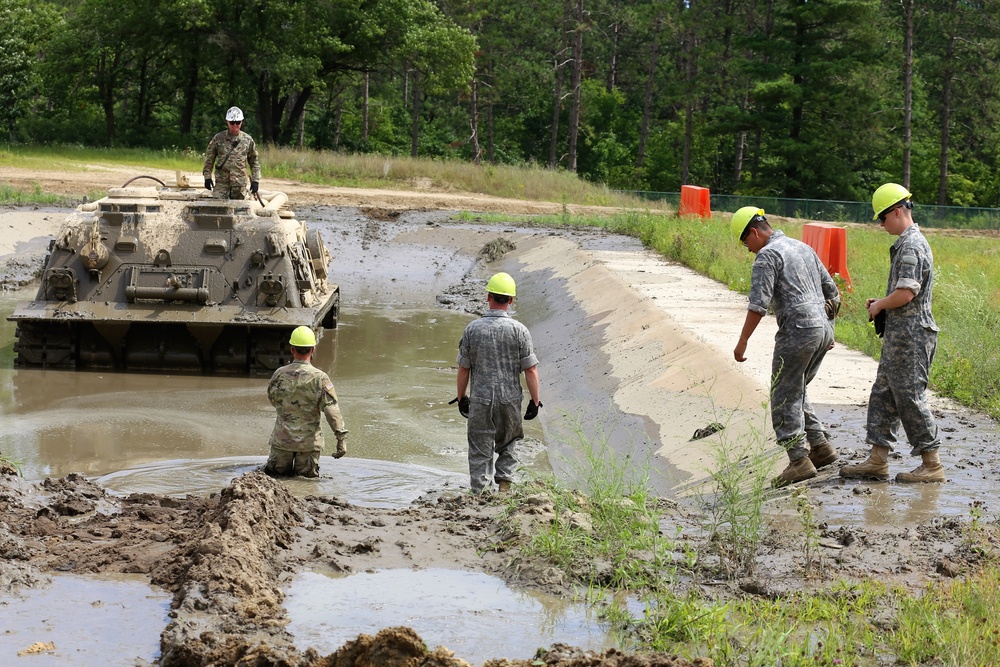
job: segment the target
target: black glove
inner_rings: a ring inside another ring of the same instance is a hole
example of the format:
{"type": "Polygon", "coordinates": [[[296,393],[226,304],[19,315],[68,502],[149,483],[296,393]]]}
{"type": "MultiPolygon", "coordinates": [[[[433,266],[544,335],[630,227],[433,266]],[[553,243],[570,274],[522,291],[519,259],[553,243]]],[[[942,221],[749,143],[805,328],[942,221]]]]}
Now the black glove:
{"type": "Polygon", "coordinates": [[[544,407],[540,401],[537,404],[533,401],[529,401],[529,404],[526,409],[524,417],[525,420],[532,420],[537,417],[539,408],[544,407]]]}
{"type": "Polygon", "coordinates": [[[876,334],[880,338],[884,337],[886,322],[886,311],[882,309],[874,319],[870,318],[870,321],[874,322],[874,326],[876,334]]]}
{"type": "Polygon", "coordinates": [[[834,320],[838,313],[840,308],[840,302],[833,299],[826,299],[824,306],[827,317],[831,320],[834,320]]]}
{"type": "Polygon", "coordinates": [[[255,195],[258,191],[259,187],[259,182],[255,181],[252,181],[250,187],[250,193],[255,195]]]}
{"type": "Polygon", "coordinates": [[[470,410],[470,400],[468,396],[465,396],[460,399],[456,398],[450,401],[448,405],[455,404],[457,401],[459,411],[462,416],[467,419],[469,418],[470,410]]]}
{"type": "Polygon", "coordinates": [[[205,188],[208,190],[213,190],[213,180],[210,178],[206,178],[205,181],[205,188]]]}

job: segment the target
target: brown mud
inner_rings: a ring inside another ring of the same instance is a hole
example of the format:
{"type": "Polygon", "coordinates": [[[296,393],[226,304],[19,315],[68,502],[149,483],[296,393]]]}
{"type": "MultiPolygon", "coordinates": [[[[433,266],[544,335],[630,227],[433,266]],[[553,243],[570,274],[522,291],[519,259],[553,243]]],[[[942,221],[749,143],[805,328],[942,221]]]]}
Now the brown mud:
{"type": "MultiPolygon", "coordinates": [[[[909,488],[902,485],[842,483],[836,473],[840,464],[863,455],[864,400],[874,374],[871,362],[838,348],[815,383],[834,390],[814,399],[842,455],[841,461],[805,484],[815,508],[821,568],[805,562],[801,522],[787,490],[768,493],[767,507],[775,518],[759,554],[757,573],[725,578],[706,536],[705,508],[698,496],[684,495],[707,481],[714,447],[737,447],[759,408],[770,355],[766,330],[758,331],[751,346],[752,360],[740,368],[726,356],[741,324],[745,301],[636,249],[625,254],[596,234],[522,232],[512,226],[499,234],[453,230],[441,224],[397,224],[400,209],[437,208],[528,213],[531,206],[470,196],[421,200],[419,193],[338,190],[276,182],[298,205],[366,206],[368,222],[345,234],[377,263],[362,270],[391,272],[409,248],[436,245],[460,259],[465,274],[451,275],[443,267],[432,286],[442,307],[476,311],[486,267],[474,257],[487,241],[502,236],[516,247],[489,266],[517,273],[519,289],[533,296],[518,314],[530,323],[545,366],[546,416],[597,406],[614,412],[627,435],[612,436],[612,446],[638,445],[655,470],[654,490],[663,496],[661,530],[678,538],[676,562],[693,552],[701,556],[684,584],[713,599],[755,594],[769,598],[870,577],[915,591],[935,579],[959,577],[977,565],[982,552],[970,543],[968,515],[1000,469],[1000,447],[993,421],[938,399],[933,406],[945,434],[950,483],[909,488]],[[720,410],[732,416],[721,429],[706,429],[720,410]],[[691,310],[715,321],[695,320],[691,310]]],[[[294,497],[281,483],[252,471],[210,496],[112,495],[80,474],[27,482],[9,465],[0,476],[0,595],[40,585],[56,574],[138,574],[173,594],[169,623],[161,635],[160,665],[467,665],[444,646],[429,650],[411,628],[395,627],[359,637],[326,657],[293,642],[284,601],[284,582],[301,570],[353,573],[392,568],[447,568],[492,573],[517,587],[568,596],[581,581],[545,563],[525,562],[518,549],[534,527],[558,520],[551,505],[525,485],[516,491],[520,509],[514,520],[501,520],[501,499],[453,494],[431,495],[401,509],[361,507],[334,497],[294,497]]],[[[710,665],[665,655],[587,652],[556,644],[533,661],[489,660],[489,667],[505,665],[710,665]]],[[[10,222],[19,242],[0,250],[0,283],[18,285],[21,260],[57,229],[62,217],[41,210],[10,222]]],[[[116,185],[132,174],[45,175],[0,170],[0,179],[75,193],[116,185]]],[[[913,467],[905,451],[892,460],[893,471],[913,467]]]]}

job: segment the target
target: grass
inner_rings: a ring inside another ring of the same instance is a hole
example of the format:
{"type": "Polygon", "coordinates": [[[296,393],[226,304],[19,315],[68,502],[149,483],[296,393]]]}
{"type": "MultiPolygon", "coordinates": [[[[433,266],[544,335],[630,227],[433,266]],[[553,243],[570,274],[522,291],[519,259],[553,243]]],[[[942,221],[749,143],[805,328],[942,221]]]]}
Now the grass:
{"type": "MultiPolygon", "coordinates": [[[[585,491],[570,489],[550,479],[519,486],[504,507],[510,521],[522,506],[539,506],[539,498],[547,498],[556,509],[553,521],[533,524],[534,529],[521,536],[521,558],[540,559],[563,570],[567,577],[588,589],[588,599],[602,604],[601,618],[627,650],[664,652],[691,659],[707,657],[720,667],[751,667],[836,665],[872,667],[889,664],[920,666],[983,666],[1000,664],[1000,628],[993,618],[1000,602],[1000,568],[992,557],[983,557],[980,567],[961,580],[932,581],[916,593],[882,584],[876,577],[855,582],[808,583],[821,565],[816,553],[818,536],[815,516],[807,495],[793,496],[804,531],[802,589],[771,598],[749,595],[714,596],[689,583],[695,578],[691,560],[676,557],[678,546],[654,527],[665,522],[642,487],[645,474],[631,456],[616,456],[606,447],[601,433],[591,436],[577,429],[575,446],[582,455],[578,483],[585,491]],[[619,576],[597,581],[592,563],[603,560],[621,563],[651,550],[660,555],[635,572],[616,566],[619,576]],[[639,611],[623,602],[622,590],[643,596],[644,606],[639,611]],[[581,514],[591,517],[593,528],[582,528],[587,522],[570,518],[581,514]]],[[[764,504],[751,502],[765,493],[750,481],[756,476],[766,480],[772,462],[751,458],[742,459],[742,468],[760,468],[748,473],[742,493],[720,494],[718,504],[733,506],[728,515],[764,513],[764,504]]],[[[993,554],[989,546],[997,537],[997,522],[987,522],[982,504],[972,505],[966,538],[972,551],[993,554]]],[[[708,531],[707,542],[745,540],[741,535],[708,531]]],[[[763,439],[752,435],[747,450],[763,449],[763,439]]],[[[768,520],[758,516],[757,523],[764,526],[768,520]]],[[[715,475],[733,477],[728,470],[715,475]]],[[[714,519],[706,516],[710,528],[714,519]]]]}
{"type": "MultiPolygon", "coordinates": [[[[367,154],[355,154],[265,146],[258,146],[264,178],[290,179],[318,185],[383,189],[425,189],[479,193],[497,197],[593,206],[620,206],[667,209],[666,205],[655,204],[579,179],[574,173],[535,166],[474,165],[464,161],[367,154]]],[[[147,149],[97,148],[69,145],[43,146],[7,145],[0,147],[0,165],[42,171],[84,171],[93,166],[106,167],[133,166],[201,173],[204,153],[188,148],[147,149]]]]}

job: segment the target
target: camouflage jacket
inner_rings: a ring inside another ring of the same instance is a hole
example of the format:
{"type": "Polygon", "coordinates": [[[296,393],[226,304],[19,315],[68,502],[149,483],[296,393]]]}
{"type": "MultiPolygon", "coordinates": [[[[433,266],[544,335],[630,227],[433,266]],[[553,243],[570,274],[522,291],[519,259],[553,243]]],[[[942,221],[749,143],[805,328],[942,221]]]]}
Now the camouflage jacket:
{"type": "Polygon", "coordinates": [[[887,327],[892,326],[892,322],[898,318],[912,318],[915,323],[921,327],[933,331],[940,331],[931,312],[933,284],[933,254],[917,224],[913,224],[902,233],[890,249],[891,266],[887,286],[887,296],[899,288],[908,289],[914,292],[914,298],[907,305],[887,310],[887,327]]]}
{"type": "Polygon", "coordinates": [[[328,375],[308,362],[297,360],[276,370],[269,383],[267,391],[269,400],[277,412],[276,419],[270,442],[271,447],[293,451],[321,451],[324,443],[319,416],[324,415],[338,439],[347,433],[334,387],[328,375]]]}
{"type": "Polygon", "coordinates": [[[246,184],[248,166],[250,170],[250,180],[259,182],[261,178],[261,170],[258,154],[254,140],[250,135],[242,131],[234,137],[225,130],[216,134],[211,140],[207,148],[203,171],[204,178],[213,178],[213,170],[219,171],[216,180],[224,179],[232,183],[246,184]]]}
{"type": "Polygon", "coordinates": [[[505,310],[490,310],[483,317],[468,324],[460,341],[457,362],[461,367],[470,369],[470,400],[482,403],[491,403],[495,400],[505,403],[521,403],[523,394],[520,378],[520,372],[539,364],[533,350],[532,339],[526,326],[512,318],[505,310]]]}
{"type": "Polygon", "coordinates": [[[839,302],[839,291],[836,284],[811,247],[800,241],[787,237],[781,230],[775,230],[757,256],[753,265],[748,309],[764,315],[772,305],[780,328],[816,328],[825,326],[828,321],[824,307],[826,299],[833,299],[839,302]]]}

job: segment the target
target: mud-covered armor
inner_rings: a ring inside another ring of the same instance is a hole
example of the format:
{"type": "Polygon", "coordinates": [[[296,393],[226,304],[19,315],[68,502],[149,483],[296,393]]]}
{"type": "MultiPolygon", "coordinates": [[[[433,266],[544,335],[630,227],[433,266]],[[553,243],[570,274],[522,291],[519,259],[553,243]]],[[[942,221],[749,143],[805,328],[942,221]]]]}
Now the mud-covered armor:
{"type": "Polygon", "coordinates": [[[8,319],[16,323],[15,364],[22,366],[111,370],[249,374],[268,373],[291,361],[287,340],[292,329],[303,324],[318,332],[336,327],[339,313],[339,287],[327,281],[329,255],[317,230],[310,230],[283,206],[288,198],[282,193],[261,191],[261,201],[212,199],[200,188],[168,186],[151,177],[137,177],[98,201],[77,207],[49,247],[35,301],[19,304],[8,319]],[[163,187],[131,186],[139,178],[154,180],[163,187]]]}

